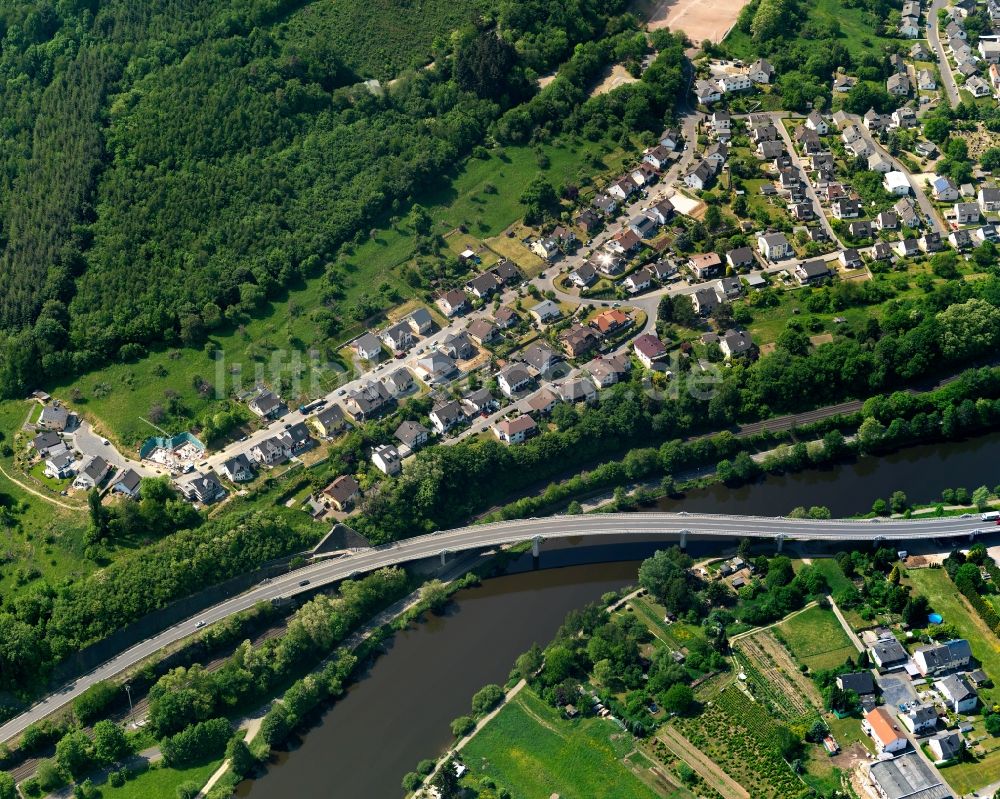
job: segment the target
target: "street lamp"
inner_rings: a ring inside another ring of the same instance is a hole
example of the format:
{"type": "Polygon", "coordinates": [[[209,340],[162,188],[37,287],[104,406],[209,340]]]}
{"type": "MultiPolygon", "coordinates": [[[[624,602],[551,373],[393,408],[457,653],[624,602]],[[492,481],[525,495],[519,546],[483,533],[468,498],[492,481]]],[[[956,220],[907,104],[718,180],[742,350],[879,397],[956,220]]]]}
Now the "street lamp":
{"type": "Polygon", "coordinates": [[[131,697],[130,686],[129,684],[125,684],[124,687],[127,694],[130,708],[129,718],[132,719],[134,714],[134,710],[131,697]]]}

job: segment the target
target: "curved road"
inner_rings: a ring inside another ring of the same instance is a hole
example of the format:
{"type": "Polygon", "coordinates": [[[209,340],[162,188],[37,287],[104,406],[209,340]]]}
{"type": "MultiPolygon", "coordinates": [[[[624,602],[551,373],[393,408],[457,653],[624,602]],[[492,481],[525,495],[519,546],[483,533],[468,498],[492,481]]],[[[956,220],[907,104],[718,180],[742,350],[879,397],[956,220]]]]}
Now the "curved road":
{"type": "Polygon", "coordinates": [[[67,704],[96,682],[111,678],[162,649],[194,633],[199,622],[214,623],[261,602],[289,597],[387,566],[469,550],[482,550],[534,539],[631,535],[712,538],[769,538],[781,543],[784,539],[857,542],[965,537],[993,532],[993,525],[974,516],[908,520],[824,520],[681,513],[604,514],[526,519],[465,527],[408,539],[388,545],[357,550],[347,557],[315,563],[265,582],[244,593],[220,603],[128,649],[0,727],[0,742],[8,741],[22,732],[25,727],[67,704]]]}

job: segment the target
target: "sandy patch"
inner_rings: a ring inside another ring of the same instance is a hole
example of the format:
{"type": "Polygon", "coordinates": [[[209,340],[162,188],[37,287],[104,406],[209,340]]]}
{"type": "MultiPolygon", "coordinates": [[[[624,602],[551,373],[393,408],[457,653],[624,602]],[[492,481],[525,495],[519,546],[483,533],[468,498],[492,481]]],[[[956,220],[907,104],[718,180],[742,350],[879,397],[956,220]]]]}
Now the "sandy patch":
{"type": "Polygon", "coordinates": [[[679,192],[669,198],[674,207],[677,212],[690,217],[697,217],[704,214],[705,209],[705,205],[702,201],[691,198],[679,192]]]}
{"type": "Polygon", "coordinates": [[[832,343],[833,339],[833,335],[830,333],[824,333],[811,336],[810,341],[813,346],[818,346],[823,344],[832,343]]]}
{"type": "Polygon", "coordinates": [[[683,31],[696,46],[706,39],[716,43],[721,42],[736,21],[747,0],[661,0],[650,15],[649,24],[651,30],[667,27],[674,31],[683,31]]]}
{"type": "Polygon", "coordinates": [[[610,69],[606,69],[601,80],[593,89],[590,94],[591,97],[603,94],[609,92],[622,85],[637,82],[638,78],[633,77],[621,64],[615,64],[610,69]]]}
{"type": "Polygon", "coordinates": [[[557,73],[554,72],[544,76],[541,76],[538,80],[538,85],[540,89],[543,89],[555,80],[557,73]]]}

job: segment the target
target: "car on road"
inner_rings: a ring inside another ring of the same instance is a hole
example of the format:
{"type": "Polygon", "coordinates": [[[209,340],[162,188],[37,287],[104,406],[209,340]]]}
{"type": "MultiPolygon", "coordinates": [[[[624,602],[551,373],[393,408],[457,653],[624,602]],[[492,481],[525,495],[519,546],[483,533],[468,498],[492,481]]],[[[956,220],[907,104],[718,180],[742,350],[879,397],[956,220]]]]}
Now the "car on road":
{"type": "Polygon", "coordinates": [[[302,587],[308,586],[310,584],[310,580],[306,579],[299,582],[299,586],[302,587]]]}
{"type": "Polygon", "coordinates": [[[106,438],[102,438],[101,440],[103,445],[107,446],[110,445],[110,441],[106,438]]]}
{"type": "Polygon", "coordinates": [[[206,626],[206,622],[203,620],[201,620],[196,623],[196,629],[200,629],[206,626]]]}

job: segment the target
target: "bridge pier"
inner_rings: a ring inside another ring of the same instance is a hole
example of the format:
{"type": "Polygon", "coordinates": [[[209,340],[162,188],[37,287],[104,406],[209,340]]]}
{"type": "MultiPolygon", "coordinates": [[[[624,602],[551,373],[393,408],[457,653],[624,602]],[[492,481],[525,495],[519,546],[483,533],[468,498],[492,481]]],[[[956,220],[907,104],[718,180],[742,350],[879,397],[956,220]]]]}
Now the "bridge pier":
{"type": "Polygon", "coordinates": [[[775,540],[776,542],[777,552],[781,554],[783,547],[783,543],[785,538],[783,534],[778,534],[775,540]]]}
{"type": "Polygon", "coordinates": [[[440,555],[440,564],[442,567],[446,565],[447,561],[448,550],[441,550],[440,555]]]}
{"type": "Polygon", "coordinates": [[[686,549],[688,530],[681,530],[680,533],[679,545],[681,549],[686,549]]]}
{"type": "Polygon", "coordinates": [[[540,547],[542,540],[542,536],[535,536],[532,540],[532,554],[533,558],[538,558],[540,554],[540,547]]]}
{"type": "Polygon", "coordinates": [[[977,530],[970,531],[969,538],[970,541],[974,541],[979,531],[977,530]]]}

